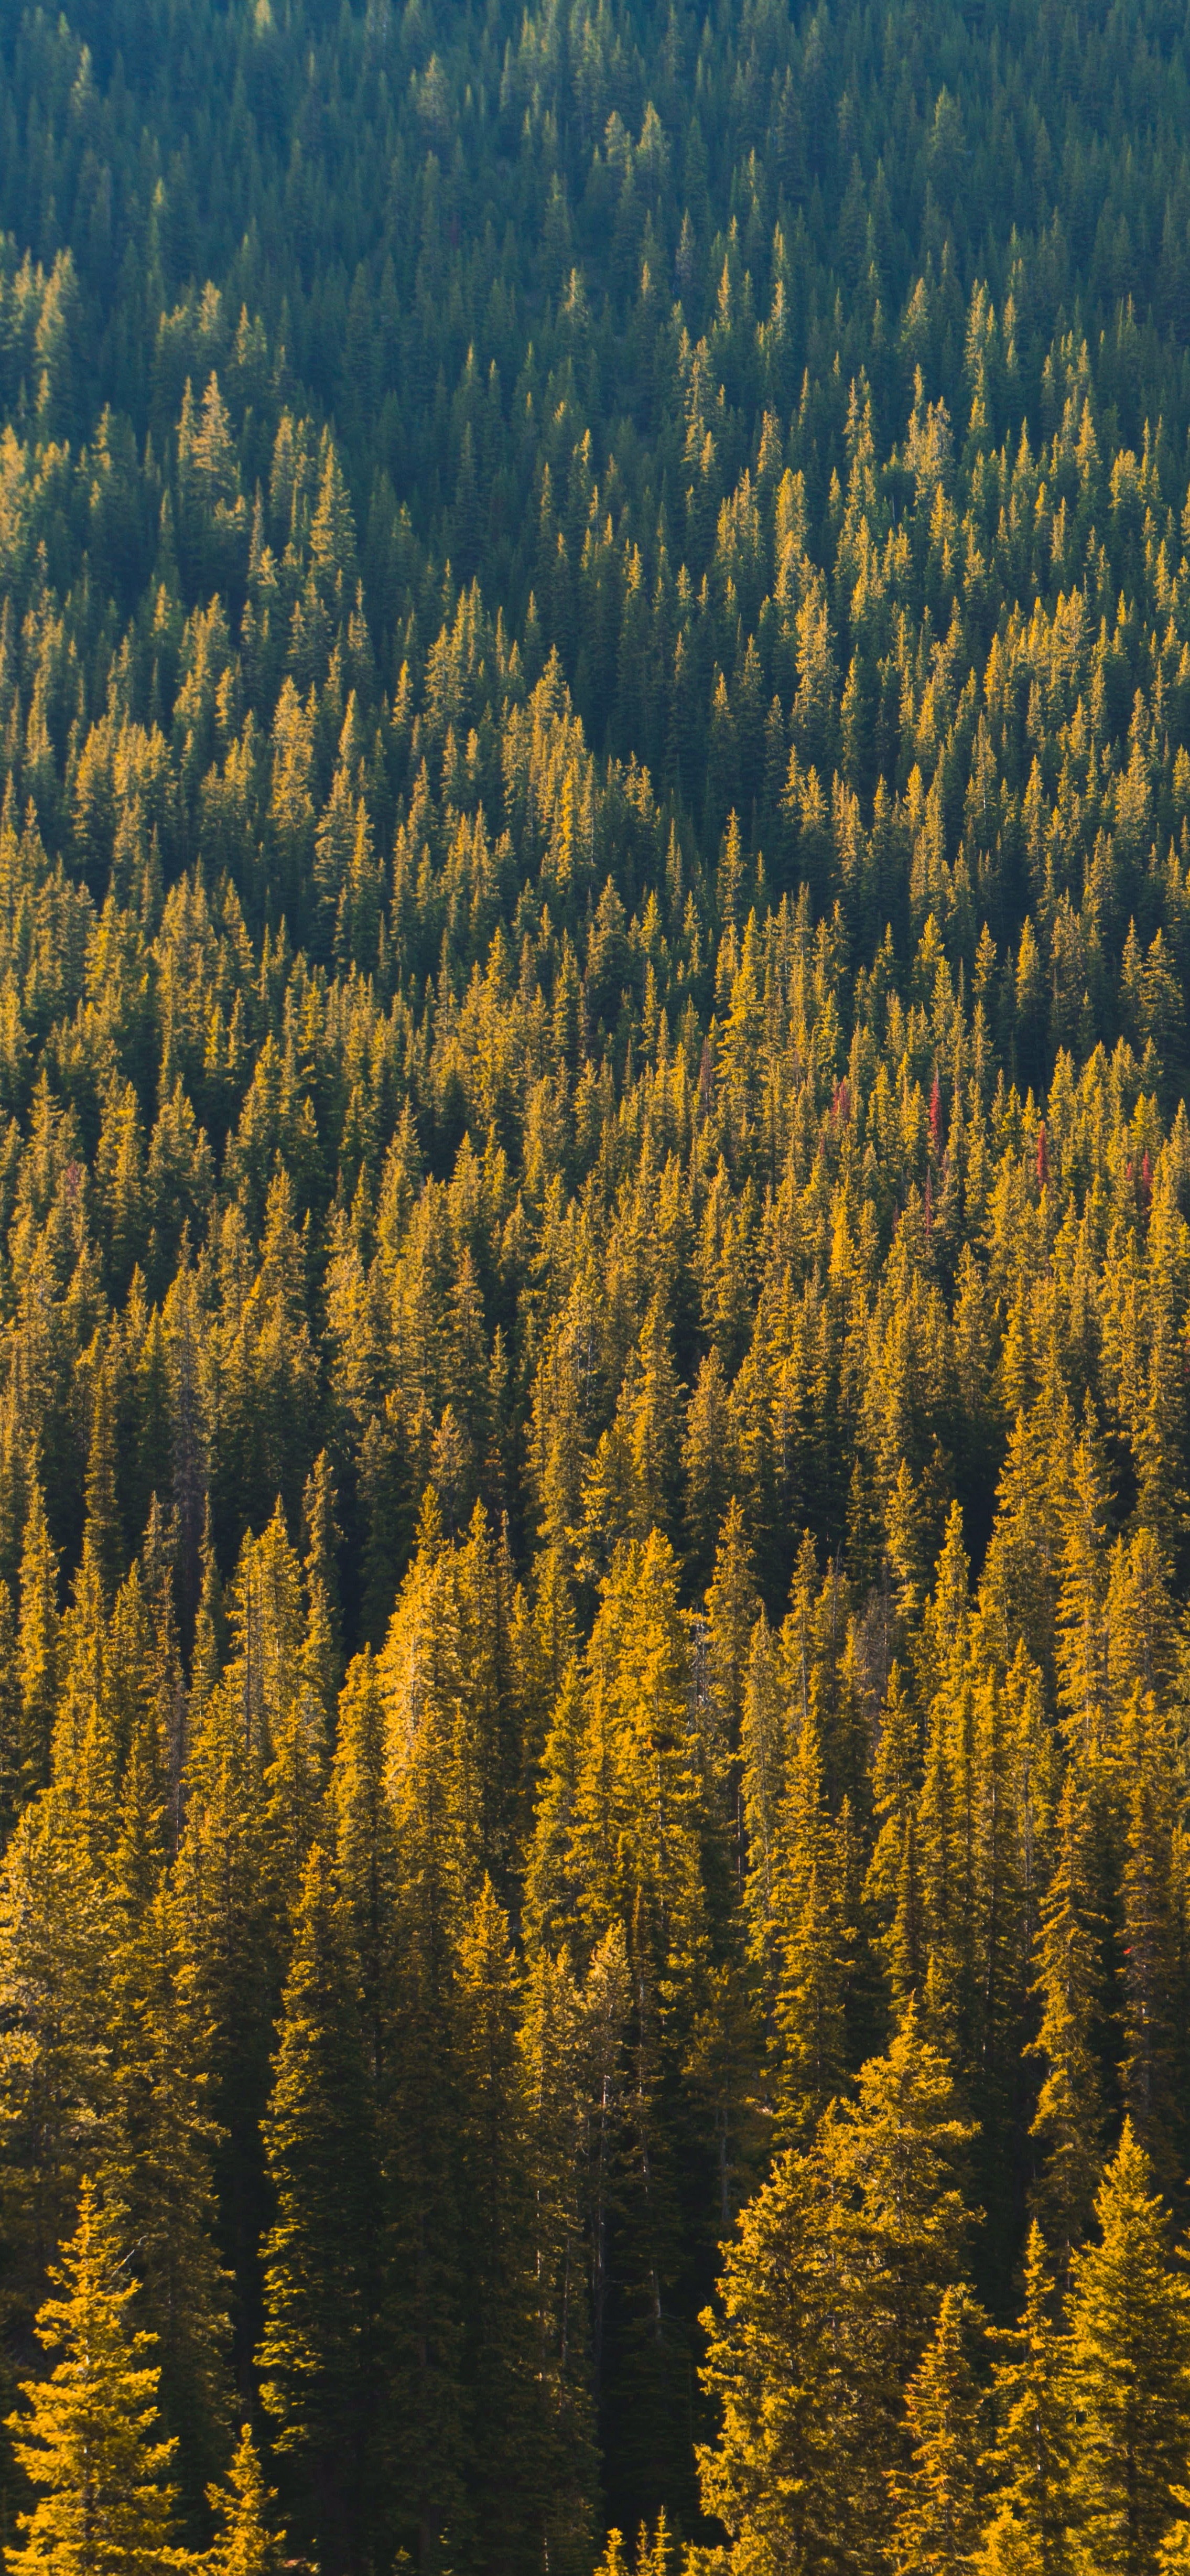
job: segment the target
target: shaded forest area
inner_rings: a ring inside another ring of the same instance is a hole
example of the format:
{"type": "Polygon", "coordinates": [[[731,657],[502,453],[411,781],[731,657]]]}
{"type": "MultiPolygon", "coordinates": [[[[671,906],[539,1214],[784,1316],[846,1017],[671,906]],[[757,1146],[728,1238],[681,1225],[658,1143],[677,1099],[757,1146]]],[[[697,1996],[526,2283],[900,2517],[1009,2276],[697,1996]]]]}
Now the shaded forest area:
{"type": "Polygon", "coordinates": [[[76,0],[0,16],[0,2247],[4,2415],[0,2541],[21,2576],[281,2576],[921,2576],[1144,2576],[1190,2566],[1190,1031],[1190,26],[1168,0],[689,6],[685,2],[76,0]]]}

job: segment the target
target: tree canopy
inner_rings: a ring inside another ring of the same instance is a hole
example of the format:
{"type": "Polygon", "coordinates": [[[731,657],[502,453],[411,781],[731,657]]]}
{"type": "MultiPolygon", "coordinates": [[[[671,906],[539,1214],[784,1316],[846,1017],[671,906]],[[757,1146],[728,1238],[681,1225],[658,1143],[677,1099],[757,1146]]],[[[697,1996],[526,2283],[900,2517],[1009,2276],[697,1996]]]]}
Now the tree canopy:
{"type": "Polygon", "coordinates": [[[1094,2576],[1190,2563],[1190,1776],[1190,41],[1168,0],[1045,6],[558,0],[78,0],[0,11],[0,2367],[0,2536],[27,2576],[273,2576],[293,2559],[336,2576],[882,2576],[904,2567],[1094,2576]]]}

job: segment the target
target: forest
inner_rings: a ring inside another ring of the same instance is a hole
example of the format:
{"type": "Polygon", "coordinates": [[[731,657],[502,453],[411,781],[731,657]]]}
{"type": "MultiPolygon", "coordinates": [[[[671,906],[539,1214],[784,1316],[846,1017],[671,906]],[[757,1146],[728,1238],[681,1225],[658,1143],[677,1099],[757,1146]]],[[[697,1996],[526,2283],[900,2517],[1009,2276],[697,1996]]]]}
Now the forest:
{"type": "Polygon", "coordinates": [[[1190,2569],[1190,155],[1190,14],[1160,0],[469,0],[0,0],[0,2546],[8,2576],[1160,2576],[1190,2569]]]}

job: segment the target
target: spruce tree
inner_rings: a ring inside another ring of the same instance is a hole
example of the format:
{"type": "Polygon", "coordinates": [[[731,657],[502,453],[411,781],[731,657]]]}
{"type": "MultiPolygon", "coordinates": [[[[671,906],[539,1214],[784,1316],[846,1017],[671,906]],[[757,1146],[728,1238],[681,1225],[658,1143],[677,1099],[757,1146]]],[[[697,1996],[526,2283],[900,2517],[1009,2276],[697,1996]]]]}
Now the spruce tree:
{"type": "Polygon", "coordinates": [[[1098,2576],[1140,2576],[1149,2569],[1172,2517],[1171,2491],[1183,2468],[1190,2432],[1190,2291],[1170,2251],[1168,2217],[1154,2185],[1150,2162],[1127,2121],[1119,2149],[1105,2174],[1094,2207],[1100,2238],[1075,2256],[1069,2314],[1068,2366],[1070,2397],[1078,2421],[1074,2476],[1078,2567],[1098,2576]]]}
{"type": "Polygon", "coordinates": [[[1174,2079],[1177,2022],[1186,2000],[1182,1919],[1184,1899],[1178,1863],[1173,1785],[1175,1768],[1167,1731],[1151,1694],[1136,1694],[1128,1708],[1122,1732],[1123,1767],[1127,1781],[1127,1825],[1122,1885],[1125,2059],[1122,2074],[1130,2117],[1164,2187],[1175,2189],[1181,2177],[1185,2114],[1174,2079]]]}
{"type": "Polygon", "coordinates": [[[749,1645],[759,1605],[741,1508],[734,1497],[725,1521],[716,1556],[714,1574],[706,1596],[712,1752],[711,1789],[725,1801],[731,1839],[732,1873],[738,1887],[744,1871],[744,1838],[740,1769],[740,1741],[749,1645]]]}
{"type": "Polygon", "coordinates": [[[1040,2228],[1034,2220],[1028,2239],[1024,2275],[1024,2303],[1018,2327],[994,2333],[993,2347],[1004,2355],[994,2370],[995,2439],[983,2460],[993,2490],[994,2508],[977,2563],[992,2576],[1066,2576],[1073,2565],[1073,2471],[1077,2435],[1066,2370],[1066,2346],[1055,2321],[1058,2289],[1040,2228]]]}
{"type": "Polygon", "coordinates": [[[454,2006],[459,1937],[477,1872],[478,1788],[469,1760],[454,1552],[445,1542],[433,1490],[423,1501],[417,1557],[406,1578],[378,1669],[393,1757],[389,1777],[395,1850],[391,2076],[383,2102],[384,2214],[389,2243],[382,2330],[394,2394],[390,2418],[392,2494],[397,2537],[428,2576],[442,2567],[444,2550],[470,2546],[470,2502],[464,2485],[466,2452],[456,2016],[454,2006]]]}
{"type": "MultiPolygon", "coordinates": [[[[215,2251],[219,2216],[211,2180],[216,2137],[208,2106],[208,2047],[184,1950],[177,1907],[165,1882],[160,1844],[165,1782],[139,1738],[128,1763],[111,1887],[113,1926],[108,2034],[113,2062],[111,2134],[102,2172],[135,2230],[147,2315],[158,2337],[163,2412],[179,2436],[179,2481],[190,2512],[223,2451],[228,2415],[228,2282],[215,2251]]],[[[155,1746],[152,1722],[141,1733],[155,1746]]]]}
{"type": "Polygon", "coordinates": [[[872,1766],[871,1787],[877,1822],[876,1837],[863,1892],[863,1903],[873,1939],[884,1957],[898,2015],[923,1982],[925,1964],[916,1835],[916,1810],[920,1781],[920,1724],[896,1661],[890,1670],[872,1766]]]}
{"type": "MultiPolygon", "coordinates": [[[[223,2453],[228,2417],[228,2284],[216,2251],[218,2213],[211,2178],[216,2139],[207,2104],[207,2037],[198,2014],[175,1905],[164,1882],[162,1836],[164,1785],[160,1770],[139,1738],[128,1763],[111,1887],[113,1930],[107,2034],[112,2060],[112,2117],[102,2176],[135,2233],[146,2315],[158,2338],[163,2413],[179,2439],[178,2481],[190,2517],[223,2453]]],[[[141,1734],[156,1745],[151,1723],[141,1734]]]]}
{"type": "Polygon", "coordinates": [[[34,1480],[26,1519],[20,1569],[20,1599],[17,1644],[17,1664],[21,1711],[20,1730],[19,1799],[23,1803],[48,1781],[51,1741],[61,1679],[61,1628],[58,1599],[58,1559],[47,1523],[41,1485],[34,1480]]]}
{"type": "Polygon", "coordinates": [[[362,2023],[373,2076],[381,2099],[390,2074],[393,1945],[395,1940],[396,1846],[393,1819],[385,1779],[385,1715],[373,1655],[368,1650],[351,1665],[339,1702],[338,1739],[329,1783],[328,1804],[334,1824],[336,1866],[340,1891],[359,1974],[362,2023]]]}
{"type": "Polygon", "coordinates": [[[855,2100],[836,2104],[822,2125],[814,2152],[845,2201],[839,2215],[840,2238],[862,2289],[863,2332],[872,2378],[868,2396],[893,2417],[899,2412],[901,2394],[925,2347],[944,2290],[955,2281],[971,2216],[962,2188],[963,2168],[975,2128],[961,2117],[950,2065],[925,2034],[917,2007],[910,2002],[886,2054],[860,2069],[855,2100]]]}
{"type": "Polygon", "coordinates": [[[294,1929],[293,1959],[285,1988],[275,2078],[264,2135],[277,2216],[263,2248],[265,2318],[258,2360],[264,2402],[276,2425],[275,2446],[284,2474],[292,2526],[323,2564],[351,2570],[366,2544],[374,2471],[373,2317],[375,2304],[376,2204],[374,2109],[359,2019],[356,1969],[327,1854],[315,1845],[307,1864],[294,1929]]]}
{"type": "Polygon", "coordinates": [[[1099,2164],[1104,2112],[1102,2077],[1097,2048],[1099,1965],[1096,1937],[1102,1930],[1093,1905],[1089,1818],[1077,1761],[1071,1761],[1063,1784],[1057,1819],[1055,1866],[1042,1905],[1036,1948],[1035,1992],[1040,1996],[1043,2016],[1034,2049],[1046,2068],[1032,2130],[1045,2159],[1031,2195],[1053,2238],[1068,2252],[1083,2239],[1089,2225],[1099,2164]]]}
{"type": "Polygon", "coordinates": [[[207,2500],[216,2524],[216,2539],[202,2561],[207,2576],[280,2576],[288,2555],[285,2538],[275,2520],[277,2497],[265,2484],[259,2454],[250,2427],[245,2423],[232,2456],[225,2483],[209,2486],[207,2500]]]}
{"type": "Polygon", "coordinates": [[[863,2536],[854,2528],[858,2486],[854,2475],[856,2398],[846,2344],[833,2329],[832,2306],[837,2294],[827,2201],[816,2161],[790,2152],[780,2158],[770,2179],[744,2210],[726,2250],[717,2307],[701,2319],[708,2343],[702,2381],[718,2412],[718,2435],[698,2450],[702,2511],[723,2524],[741,2564],[770,2576],[785,2568],[859,2569],[863,2536]]]}
{"type": "Polygon", "coordinates": [[[173,2496],[167,2480],[177,2445],[162,2436],[157,2409],[158,2373],[154,2337],[134,2322],[140,2285],[129,2275],[123,2235],[116,2211],[84,2179],[76,2228],[53,2275],[54,2291],[38,2311],[37,2334],[47,2353],[60,2355],[47,2378],[21,2383],[27,2410],[9,2419],[18,2464],[39,2493],[31,2510],[18,2516],[19,2542],[5,2553],[12,2567],[53,2576],[162,2576],[180,2563],[173,2536],[173,2496]]]}
{"type": "Polygon", "coordinates": [[[529,2229],[527,2109],[516,2042],[517,1982],[505,1917],[486,1878],[461,1938],[456,2005],[459,2031],[461,2235],[468,2318],[464,2364],[472,2426],[472,2492],[477,2558],[493,2575],[536,2565],[549,2527],[544,2430],[534,2399],[533,2297],[527,2262],[529,2229]]]}
{"type": "Polygon", "coordinates": [[[565,1952],[554,1959],[542,1949],[528,1961],[517,2039],[524,2092],[528,2213],[526,2255],[533,2319],[533,2374],[545,2488],[549,2563],[578,2576],[589,2566],[597,2486],[590,2322],[585,2241],[587,2141],[592,2073],[584,2001],[565,1952]]]}
{"type": "Polygon", "coordinates": [[[844,2062],[844,2001],[849,1948],[838,1834],[825,1806],[818,1728],[811,1713],[803,1721],[779,1821],[777,1902],[781,1964],[775,2011],[779,2055],[774,2092],[777,2134],[782,2143],[804,2142],[840,2084],[844,2062]]]}
{"type": "Polygon", "coordinates": [[[969,2566],[979,2529],[979,2484],[981,2391],[972,2365],[972,2345],[982,2322],[965,2288],[954,2284],[945,2291],[935,2333],[905,2393],[905,2413],[912,2454],[908,2467],[894,2472],[890,2482],[895,2517],[889,2556],[898,2576],[942,2576],[969,2566]]]}

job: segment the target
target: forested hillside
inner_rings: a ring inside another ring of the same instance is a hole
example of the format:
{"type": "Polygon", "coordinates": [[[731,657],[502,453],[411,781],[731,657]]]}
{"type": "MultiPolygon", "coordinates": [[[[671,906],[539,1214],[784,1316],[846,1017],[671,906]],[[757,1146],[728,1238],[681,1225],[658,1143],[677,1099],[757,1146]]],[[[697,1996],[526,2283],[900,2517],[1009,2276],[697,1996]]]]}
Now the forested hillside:
{"type": "Polygon", "coordinates": [[[69,0],[64,15],[0,7],[0,1527],[0,2543],[18,2576],[593,2576],[1147,2576],[1190,2565],[1190,1036],[1190,28],[1171,0],[818,0],[572,0],[69,0]]]}

